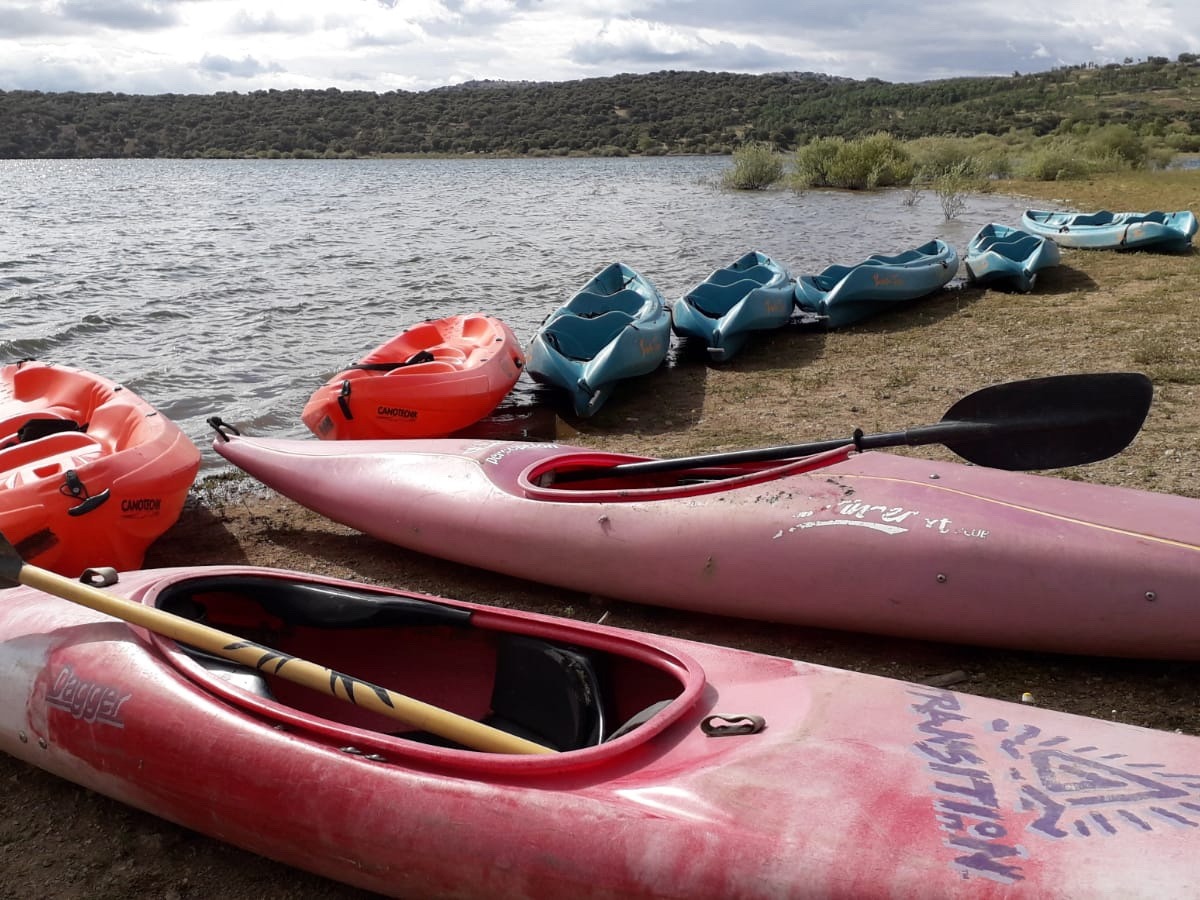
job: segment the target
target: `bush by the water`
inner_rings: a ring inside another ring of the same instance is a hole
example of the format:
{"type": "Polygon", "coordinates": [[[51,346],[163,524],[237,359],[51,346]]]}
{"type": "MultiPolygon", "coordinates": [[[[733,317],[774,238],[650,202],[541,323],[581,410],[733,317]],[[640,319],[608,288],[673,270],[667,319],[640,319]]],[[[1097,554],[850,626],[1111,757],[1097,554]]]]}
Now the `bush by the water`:
{"type": "Polygon", "coordinates": [[[778,182],[783,176],[784,165],[781,157],[766,143],[757,142],[744,145],[732,153],[732,168],[726,170],[722,176],[722,185],[728,188],[740,190],[763,190],[778,182]]]}
{"type": "Polygon", "coordinates": [[[864,190],[910,183],[915,173],[914,163],[903,145],[889,134],[881,132],[860,139],[848,140],[838,137],[816,139],[796,151],[794,183],[797,188],[831,187],[855,190],[864,190]]]}
{"type": "MultiPolygon", "coordinates": [[[[854,140],[836,136],[815,138],[794,152],[787,184],[795,190],[818,188],[865,190],[895,186],[911,186],[910,200],[913,204],[927,187],[937,193],[948,219],[961,212],[967,193],[988,190],[991,179],[1017,177],[1040,181],[1081,179],[1097,175],[1166,165],[1172,155],[1126,125],[1085,126],[1077,124],[1040,137],[1026,130],[968,137],[932,137],[902,142],[885,131],[854,140]]],[[[725,172],[721,181],[725,187],[746,190],[763,190],[784,179],[784,159],[766,142],[753,142],[733,152],[733,167],[725,172]]]]}

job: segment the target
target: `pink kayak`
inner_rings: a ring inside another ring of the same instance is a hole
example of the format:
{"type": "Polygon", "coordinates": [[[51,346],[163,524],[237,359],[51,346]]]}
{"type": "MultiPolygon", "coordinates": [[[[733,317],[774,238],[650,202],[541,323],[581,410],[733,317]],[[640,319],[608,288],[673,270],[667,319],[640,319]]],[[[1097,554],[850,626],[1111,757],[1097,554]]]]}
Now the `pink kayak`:
{"type": "Polygon", "coordinates": [[[550,443],[455,440],[330,442],[249,438],[221,430],[213,444],[219,454],[278,492],[335,521],[406,548],[526,579],[635,602],[756,619],[941,641],[1100,655],[1193,659],[1200,657],[1200,502],[1180,497],[875,452],[853,453],[849,447],[798,460],[701,468],[651,475],[566,481],[571,474],[641,459],[550,443]]]}
{"type": "Polygon", "coordinates": [[[1200,888],[1200,740],[745,652],[286,572],[244,566],[125,572],[111,592],[221,628],[284,654],[318,662],[534,740],[560,752],[526,756],[468,751],[257,669],[234,666],[29,587],[0,591],[0,750],[120,801],[259,854],[370,890],[395,896],[616,897],[1194,897],[1200,888]]]}

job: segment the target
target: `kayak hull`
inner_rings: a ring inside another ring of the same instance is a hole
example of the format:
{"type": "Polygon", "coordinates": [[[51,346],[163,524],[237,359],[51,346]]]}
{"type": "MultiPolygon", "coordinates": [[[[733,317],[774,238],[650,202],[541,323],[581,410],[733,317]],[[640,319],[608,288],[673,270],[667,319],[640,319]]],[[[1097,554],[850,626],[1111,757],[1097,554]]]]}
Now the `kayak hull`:
{"type": "Polygon", "coordinates": [[[639,488],[617,481],[544,486],[549,472],[637,460],[553,443],[515,443],[461,440],[335,444],[229,436],[214,440],[216,452],[271,488],[328,518],[402,547],[518,577],[634,602],[755,619],[941,641],[1101,655],[1195,659],[1200,652],[1200,502],[1185,498],[880,453],[849,454],[849,450],[691,486],[639,488]]]}
{"type": "Polygon", "coordinates": [[[175,424],[130,390],[99,375],[70,367],[28,361],[0,367],[0,531],[34,564],[72,577],[97,564],[133,569],[141,565],[147,547],[176,522],[199,468],[200,451],[175,424]]]}
{"type": "Polygon", "coordinates": [[[893,256],[876,254],[855,265],[833,265],[814,275],[801,275],[795,282],[795,304],[802,317],[815,317],[830,328],[847,326],[908,302],[941,290],[956,276],[959,263],[957,251],[945,241],[936,239],[893,256]]]}
{"type": "Polygon", "coordinates": [[[1039,272],[1059,265],[1061,255],[1057,244],[1052,239],[995,223],[989,223],[981,228],[970,241],[963,259],[969,283],[984,287],[992,287],[1028,293],[1034,289],[1039,272]]]}
{"type": "Polygon", "coordinates": [[[1081,249],[1106,250],[1150,250],[1170,252],[1187,252],[1198,227],[1196,216],[1188,210],[1165,213],[1157,211],[1147,213],[1135,212],[1115,213],[1105,210],[1088,213],[1059,212],[1043,210],[1026,210],[1022,217],[1022,227],[1031,233],[1049,238],[1060,246],[1081,249]]]}
{"type": "Polygon", "coordinates": [[[778,329],[788,323],[794,310],[794,286],[789,270],[760,251],[750,251],[727,266],[713,271],[699,284],[671,305],[671,324],[673,332],[683,338],[694,339],[704,345],[708,358],[714,362],[726,362],[736,354],[754,332],[778,329]]]}
{"type": "Polygon", "coordinates": [[[670,308],[651,280],[623,263],[613,262],[596,274],[570,299],[550,313],[532,337],[527,352],[527,371],[532,380],[564,392],[576,417],[587,418],[599,411],[620,382],[651,373],[663,363],[669,348],[671,333],[670,308]]]}
{"type": "MultiPolygon", "coordinates": [[[[589,749],[533,758],[435,747],[298,710],[213,674],[173,643],[26,587],[4,591],[0,622],[0,750],[120,801],[261,855],[391,896],[784,897],[1073,896],[1188,897],[1200,882],[1200,740],[739,651],[450,601],[435,602],[471,613],[476,631],[515,631],[632,658],[675,672],[680,695],[639,729],[589,749]]],[[[111,590],[147,604],[196,579],[255,577],[299,581],[336,591],[370,591],[376,598],[418,597],[334,580],[241,567],[126,572],[111,590]]],[[[377,648],[403,637],[403,630],[384,627],[377,648]]],[[[370,629],[358,629],[352,641],[370,640],[370,629]]],[[[357,662],[369,667],[375,656],[363,650],[357,662]]]]}
{"type": "Polygon", "coordinates": [[[323,439],[362,439],[432,437],[445,436],[474,424],[494,410],[515,385],[524,364],[524,355],[512,330],[497,318],[471,313],[428,321],[406,329],[368,353],[354,366],[331,377],[308,399],[300,418],[314,435],[323,439]]]}

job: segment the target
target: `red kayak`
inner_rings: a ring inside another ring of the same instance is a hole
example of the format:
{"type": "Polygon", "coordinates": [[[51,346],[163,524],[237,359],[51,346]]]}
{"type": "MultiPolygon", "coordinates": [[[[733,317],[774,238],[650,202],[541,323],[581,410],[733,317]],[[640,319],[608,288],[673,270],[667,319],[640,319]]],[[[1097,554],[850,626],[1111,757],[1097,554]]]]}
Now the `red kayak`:
{"type": "Polygon", "coordinates": [[[312,395],[301,413],[302,422],[320,439],[344,439],[439,437],[466,428],[491,413],[515,385],[525,359],[514,333],[499,319],[474,313],[427,321],[406,329],[368,353],[361,361],[334,375],[312,395]]]}
{"type": "Polygon", "coordinates": [[[251,639],[264,653],[261,671],[234,665],[26,586],[0,592],[0,750],[102,794],[256,853],[372,891],[402,897],[1194,897],[1200,888],[1200,739],[1064,714],[768,656],[293,573],[244,566],[125,572],[112,592],[251,639]],[[522,756],[467,750],[277,676],[292,656],[320,663],[534,741],[559,752],[522,756]]]}
{"type": "Polygon", "coordinates": [[[396,442],[322,442],[249,438],[223,430],[212,445],[219,454],[274,490],[335,521],[401,546],[481,568],[603,596],[710,613],[932,640],[1099,655],[1193,659],[1200,657],[1200,500],[876,452],[855,453],[850,446],[798,460],[696,467],[659,474],[566,480],[583,469],[593,475],[640,458],[550,443],[443,440],[396,442]]]}
{"type": "Polygon", "coordinates": [[[200,464],[200,452],[177,425],[133,392],[102,376],[70,367],[27,361],[0,367],[0,529],[34,564],[74,577],[90,565],[105,564],[126,568],[139,568],[149,545],[177,521],[200,464]]]}

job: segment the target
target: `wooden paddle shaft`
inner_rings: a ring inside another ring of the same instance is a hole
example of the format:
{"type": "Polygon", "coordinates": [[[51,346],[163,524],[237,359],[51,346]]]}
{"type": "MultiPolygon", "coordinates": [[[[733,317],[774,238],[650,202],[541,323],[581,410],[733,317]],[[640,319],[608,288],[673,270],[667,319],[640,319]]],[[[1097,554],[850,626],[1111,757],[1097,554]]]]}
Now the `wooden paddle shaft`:
{"type": "Polygon", "coordinates": [[[443,709],[422,702],[302,659],[298,659],[160,609],[129,600],[25,563],[20,570],[18,579],[21,583],[133,624],[203,651],[276,676],[432,733],[473,749],[490,752],[516,754],[549,754],[557,751],[443,709]]]}

